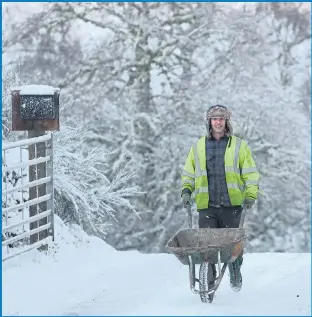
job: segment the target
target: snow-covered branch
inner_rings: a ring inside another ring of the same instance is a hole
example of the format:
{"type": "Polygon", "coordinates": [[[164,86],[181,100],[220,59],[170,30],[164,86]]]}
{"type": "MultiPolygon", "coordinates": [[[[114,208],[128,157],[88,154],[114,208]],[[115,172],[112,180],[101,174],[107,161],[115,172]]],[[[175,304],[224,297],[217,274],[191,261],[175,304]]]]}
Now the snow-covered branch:
{"type": "Polygon", "coordinates": [[[107,163],[105,161],[109,153],[102,147],[92,147],[92,149],[87,149],[84,142],[84,137],[87,133],[88,127],[71,119],[70,122],[62,124],[61,131],[54,134],[54,172],[55,188],[58,193],[71,207],[62,209],[63,201],[59,202],[58,212],[63,219],[71,219],[83,226],[86,231],[102,235],[105,233],[102,229],[104,224],[110,217],[114,218],[117,206],[128,210],[132,212],[136,212],[134,207],[130,202],[131,198],[141,193],[137,186],[129,186],[129,182],[134,175],[135,171],[131,173],[127,172],[127,165],[120,169],[116,175],[110,179],[106,176],[109,170],[106,170],[107,163]]]}

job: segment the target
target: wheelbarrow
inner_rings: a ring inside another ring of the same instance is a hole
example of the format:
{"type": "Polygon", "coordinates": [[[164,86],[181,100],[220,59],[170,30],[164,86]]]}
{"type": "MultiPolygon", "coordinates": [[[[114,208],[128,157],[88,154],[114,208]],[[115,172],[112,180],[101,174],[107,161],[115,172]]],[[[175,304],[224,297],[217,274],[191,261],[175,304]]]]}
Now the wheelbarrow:
{"type": "Polygon", "coordinates": [[[246,209],[243,205],[239,228],[224,228],[218,229],[206,228],[192,229],[192,221],[191,206],[189,203],[187,207],[189,228],[178,231],[168,242],[166,246],[169,251],[174,254],[183,265],[189,265],[189,280],[191,291],[196,294],[200,294],[200,298],[203,303],[212,303],[214,295],[220,284],[228,264],[235,261],[242,252],[247,235],[243,227],[246,209]],[[213,269],[212,264],[218,264],[218,275],[213,277],[213,269]],[[196,264],[200,264],[199,273],[198,279],[195,272],[196,264]],[[196,290],[196,281],[200,286],[196,290]],[[214,285],[211,287],[208,285],[214,285]]]}

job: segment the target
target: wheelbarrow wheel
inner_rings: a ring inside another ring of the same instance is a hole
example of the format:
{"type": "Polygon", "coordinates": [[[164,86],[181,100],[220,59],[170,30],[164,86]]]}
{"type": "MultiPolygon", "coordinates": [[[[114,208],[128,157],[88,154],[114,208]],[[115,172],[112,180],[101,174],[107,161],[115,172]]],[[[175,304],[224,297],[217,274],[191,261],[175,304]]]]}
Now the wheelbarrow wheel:
{"type": "Polygon", "coordinates": [[[214,278],[214,273],[212,265],[208,262],[204,262],[200,265],[199,274],[199,288],[201,301],[204,303],[212,303],[214,296],[214,294],[208,294],[207,292],[209,289],[209,287],[214,278]]]}

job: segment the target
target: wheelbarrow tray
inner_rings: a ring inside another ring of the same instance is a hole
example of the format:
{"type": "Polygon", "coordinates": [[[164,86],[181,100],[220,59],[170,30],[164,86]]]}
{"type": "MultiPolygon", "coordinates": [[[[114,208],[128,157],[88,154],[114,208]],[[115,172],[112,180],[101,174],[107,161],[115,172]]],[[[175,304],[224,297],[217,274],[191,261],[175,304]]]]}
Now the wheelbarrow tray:
{"type": "Polygon", "coordinates": [[[179,231],[168,241],[167,246],[168,250],[176,256],[182,264],[187,265],[189,264],[188,256],[192,256],[192,259],[195,264],[200,264],[205,261],[214,264],[218,264],[218,251],[220,251],[220,263],[233,262],[243,249],[244,243],[247,236],[245,230],[241,228],[222,228],[218,229],[206,228],[200,228],[198,229],[183,229],[179,231]]]}

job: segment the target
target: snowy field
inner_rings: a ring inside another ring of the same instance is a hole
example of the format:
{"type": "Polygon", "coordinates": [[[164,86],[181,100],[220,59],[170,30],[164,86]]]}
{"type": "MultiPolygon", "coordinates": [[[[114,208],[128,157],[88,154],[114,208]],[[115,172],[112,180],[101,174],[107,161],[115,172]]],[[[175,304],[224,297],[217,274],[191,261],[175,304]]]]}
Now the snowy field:
{"type": "Polygon", "coordinates": [[[252,315],[293,315],[311,315],[311,269],[310,254],[246,254],[243,267],[243,289],[237,294],[230,289],[227,272],[212,304],[201,304],[199,297],[190,291],[188,281],[188,267],[181,265],[174,255],[164,254],[143,255],[135,251],[124,252],[116,251],[100,239],[88,236],[77,227],[68,227],[56,216],[56,239],[48,254],[41,254],[37,251],[31,251],[3,263],[3,315],[103,315],[252,315]]]}

